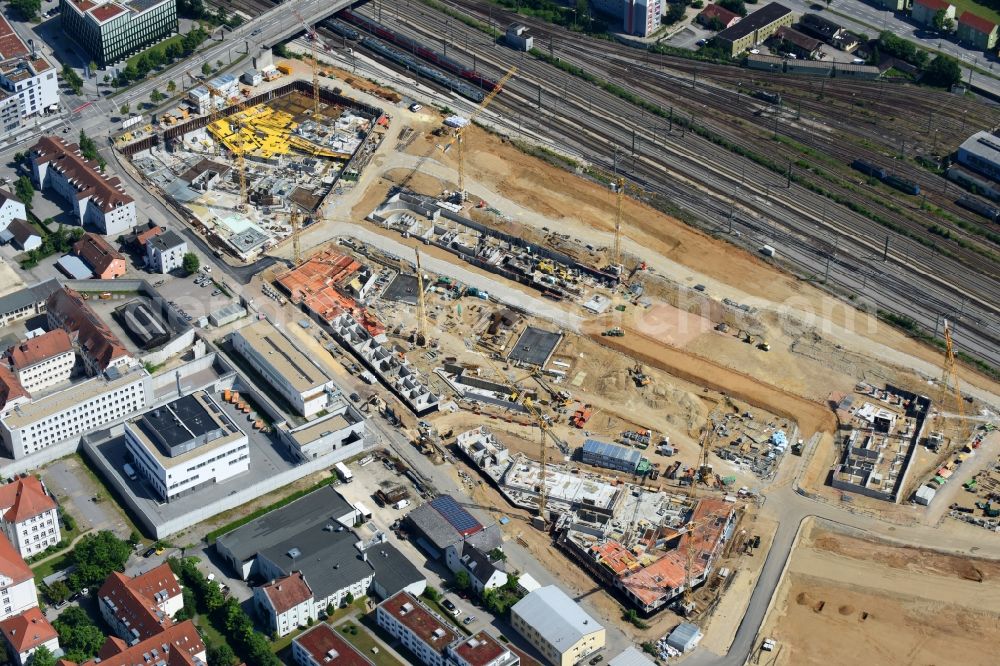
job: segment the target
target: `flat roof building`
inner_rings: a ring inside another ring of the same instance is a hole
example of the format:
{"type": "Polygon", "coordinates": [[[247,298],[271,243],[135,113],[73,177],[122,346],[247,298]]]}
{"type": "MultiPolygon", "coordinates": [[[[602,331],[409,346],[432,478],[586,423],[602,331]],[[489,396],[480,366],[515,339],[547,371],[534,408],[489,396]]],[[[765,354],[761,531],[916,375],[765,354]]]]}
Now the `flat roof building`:
{"type": "Polygon", "coordinates": [[[266,320],[260,320],[234,332],[232,339],[234,348],[286,400],[300,416],[310,417],[327,408],[332,398],[342,393],[328,373],[304,353],[283,333],[266,320]]]}
{"type": "MultiPolygon", "coordinates": [[[[119,177],[108,177],[101,172],[98,164],[83,157],[80,147],[55,136],[47,136],[40,139],[29,151],[34,181],[40,190],[50,189],[55,191],[70,205],[73,215],[82,226],[89,224],[97,227],[103,235],[116,235],[130,230],[136,223],[135,201],[126,193],[119,177]]],[[[63,0],[64,5],[71,0],[63,0]]]]}
{"type": "Polygon", "coordinates": [[[1000,181],[1000,137],[988,131],[981,131],[972,135],[959,146],[957,158],[958,162],[963,165],[996,181],[1000,181]]]}
{"type": "MultiPolygon", "coordinates": [[[[23,41],[4,16],[0,16],[0,136],[10,136],[25,124],[26,119],[40,116],[57,110],[59,103],[58,81],[55,68],[39,50],[23,41]]],[[[0,231],[7,225],[0,223],[0,231]]]]}
{"type": "Polygon", "coordinates": [[[734,57],[763,42],[776,32],[779,27],[792,25],[795,17],[788,8],[776,2],[772,2],[743,18],[742,20],[717,34],[715,39],[730,52],[730,56],[734,57]]]}
{"type": "Polygon", "coordinates": [[[155,409],[125,424],[126,446],[137,467],[137,471],[166,502],[196,491],[204,486],[220,482],[249,470],[249,455],[248,438],[213,399],[207,392],[198,391],[155,409]]]}
{"type": "Polygon", "coordinates": [[[581,450],[581,460],[586,464],[633,473],[637,470],[642,458],[639,451],[622,446],[602,442],[592,439],[586,439],[581,450]]]}
{"type": "Polygon", "coordinates": [[[176,0],[127,0],[121,1],[103,0],[60,0],[62,30],[71,37],[102,67],[118,62],[178,30],[176,0]]]}
{"type": "Polygon", "coordinates": [[[520,662],[520,657],[495,638],[483,630],[474,635],[457,641],[447,648],[452,663],[456,666],[518,666],[520,662]]]}
{"type": "Polygon", "coordinates": [[[373,662],[340,637],[334,629],[327,623],[321,623],[292,640],[292,660],[299,666],[373,666],[373,662]]]}
{"type": "Polygon", "coordinates": [[[550,663],[559,666],[571,666],[583,660],[590,654],[605,647],[605,628],[586,612],[562,590],[553,584],[531,592],[511,607],[511,623],[515,630],[543,655],[550,663]]]}
{"type": "Polygon", "coordinates": [[[409,593],[404,591],[380,603],[376,610],[376,620],[378,625],[399,641],[426,666],[445,666],[448,661],[448,647],[459,638],[459,632],[440,617],[433,613],[409,593]]]}

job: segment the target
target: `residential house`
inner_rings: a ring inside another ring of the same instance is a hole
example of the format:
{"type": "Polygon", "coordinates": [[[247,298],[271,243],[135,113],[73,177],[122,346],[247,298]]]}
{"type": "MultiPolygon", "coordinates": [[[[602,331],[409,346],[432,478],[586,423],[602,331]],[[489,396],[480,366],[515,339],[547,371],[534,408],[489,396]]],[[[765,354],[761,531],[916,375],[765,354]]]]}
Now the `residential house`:
{"type": "Polygon", "coordinates": [[[164,563],[146,572],[130,577],[118,572],[112,572],[98,591],[98,602],[101,616],[114,633],[128,645],[132,645],[155,636],[173,625],[173,616],[183,608],[183,600],[181,586],[168,564],[164,563]]]}
{"type": "Polygon", "coordinates": [[[186,241],[174,231],[166,230],[161,234],[157,234],[147,239],[145,244],[146,252],[146,262],[149,270],[156,273],[166,274],[183,267],[183,256],[189,251],[186,241]]]}
{"type": "Polygon", "coordinates": [[[289,575],[254,588],[254,601],[262,617],[267,621],[270,632],[279,636],[284,636],[297,628],[317,619],[319,610],[315,608],[313,592],[301,572],[296,571],[289,575]]]}
{"type": "Polygon", "coordinates": [[[469,574],[471,586],[477,594],[482,594],[483,591],[500,587],[506,584],[508,575],[502,560],[493,562],[488,555],[471,544],[464,543],[460,562],[461,568],[469,574]]]}
{"type": "Polygon", "coordinates": [[[55,656],[59,657],[62,653],[59,643],[59,637],[56,631],[37,607],[33,607],[18,615],[12,616],[0,622],[0,631],[7,645],[9,658],[19,666],[27,666],[33,653],[43,645],[55,656]]]}
{"type": "Polygon", "coordinates": [[[15,616],[38,606],[38,598],[33,573],[5,536],[0,536],[0,621],[15,616]]]}
{"type": "Polygon", "coordinates": [[[502,535],[496,523],[490,521],[485,524],[460,505],[455,499],[448,495],[441,495],[409,512],[406,517],[406,521],[414,535],[414,542],[434,559],[444,557],[445,563],[450,571],[455,572],[460,568],[464,544],[469,543],[485,553],[502,547],[502,535]]]}
{"type": "Polygon", "coordinates": [[[993,49],[997,43],[998,28],[996,24],[986,19],[980,17],[968,11],[964,11],[959,17],[957,24],[957,34],[960,43],[965,44],[982,51],[988,51],[993,49]]]}
{"type": "Polygon", "coordinates": [[[943,12],[943,19],[954,21],[956,14],[956,8],[952,5],[944,0],[913,0],[911,14],[912,20],[919,25],[929,28],[936,28],[934,21],[939,12],[943,12]]]}
{"type": "Polygon", "coordinates": [[[11,220],[4,231],[0,235],[13,244],[15,248],[25,252],[39,249],[42,244],[42,240],[41,235],[37,228],[22,219],[16,219],[11,220]]]}
{"type": "Polygon", "coordinates": [[[103,237],[89,232],[73,245],[73,253],[84,261],[91,269],[98,279],[114,279],[124,275],[127,268],[125,257],[111,246],[103,237]]]}
{"type": "Polygon", "coordinates": [[[730,57],[734,57],[762,43],[770,37],[779,27],[791,25],[794,21],[794,16],[788,8],[776,2],[772,2],[749,14],[737,23],[727,28],[716,35],[715,40],[729,53],[730,57]]]}
{"type": "Polygon", "coordinates": [[[372,666],[373,662],[338,635],[336,631],[328,624],[321,623],[296,637],[292,642],[292,661],[298,666],[372,666]]]}
{"type": "Polygon", "coordinates": [[[376,608],[376,620],[378,625],[399,641],[426,666],[445,666],[448,662],[448,647],[460,637],[458,630],[432,612],[411,595],[404,591],[385,600],[376,608]]]}
{"type": "Polygon", "coordinates": [[[107,638],[96,658],[78,664],[64,660],[59,661],[59,666],[158,666],[208,666],[206,648],[197,628],[190,619],[164,629],[159,633],[147,639],[130,645],[121,639],[113,636],[107,638]]]}
{"type": "Polygon", "coordinates": [[[706,28],[716,30],[722,30],[731,27],[740,21],[741,17],[737,14],[721,6],[714,3],[709,3],[697,16],[697,21],[706,28]]]}
{"type": "Polygon", "coordinates": [[[16,219],[27,220],[27,214],[25,205],[13,194],[6,190],[0,188],[0,231],[5,230],[12,220],[16,219]]]}
{"type": "Polygon", "coordinates": [[[0,525],[10,544],[16,548],[20,556],[24,558],[37,554],[59,543],[61,539],[58,511],[58,506],[54,500],[46,491],[38,477],[34,476],[27,476],[15,480],[0,487],[0,525]]]}

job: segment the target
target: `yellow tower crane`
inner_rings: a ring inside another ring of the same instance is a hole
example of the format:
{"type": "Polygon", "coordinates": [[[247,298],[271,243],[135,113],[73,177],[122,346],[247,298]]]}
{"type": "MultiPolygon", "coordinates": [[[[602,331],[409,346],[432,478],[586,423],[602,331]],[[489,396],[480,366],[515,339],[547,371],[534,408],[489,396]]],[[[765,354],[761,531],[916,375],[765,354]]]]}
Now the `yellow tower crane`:
{"type": "Polygon", "coordinates": [[[293,203],[290,218],[292,243],[293,251],[293,262],[296,267],[302,263],[302,258],[300,238],[301,219],[299,210],[293,203]]]}
{"type": "Polygon", "coordinates": [[[617,199],[612,256],[611,259],[613,267],[617,267],[620,276],[624,271],[622,266],[621,247],[621,230],[623,221],[624,213],[625,180],[622,176],[617,179],[617,199]]]}
{"type": "Polygon", "coordinates": [[[313,92],[313,105],[314,117],[318,115],[320,110],[319,77],[318,65],[315,53],[315,46],[318,39],[318,36],[314,28],[310,28],[298,11],[293,10],[294,15],[298,18],[304,29],[307,37],[311,42],[310,49],[307,59],[311,69],[313,92]]]}
{"type": "Polygon", "coordinates": [[[422,269],[420,259],[420,253],[418,248],[414,248],[415,252],[415,264],[417,281],[418,297],[418,334],[416,338],[416,344],[423,347],[427,344],[426,321],[425,299],[422,269]]]}
{"type": "Polygon", "coordinates": [[[944,320],[945,357],[941,381],[942,396],[939,414],[943,408],[945,396],[950,390],[955,400],[955,409],[959,420],[958,445],[964,445],[969,436],[968,427],[964,412],[963,400],[961,394],[953,343],[950,321],[944,320]]]}

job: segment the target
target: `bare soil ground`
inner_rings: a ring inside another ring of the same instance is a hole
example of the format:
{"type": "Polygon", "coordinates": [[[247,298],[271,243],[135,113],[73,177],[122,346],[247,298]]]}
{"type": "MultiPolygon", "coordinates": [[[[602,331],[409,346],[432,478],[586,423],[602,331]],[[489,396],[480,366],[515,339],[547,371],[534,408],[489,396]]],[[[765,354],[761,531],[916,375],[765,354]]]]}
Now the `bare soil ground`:
{"type": "Polygon", "coordinates": [[[775,608],[765,628],[765,635],[777,638],[781,652],[762,654],[758,663],[801,666],[852,663],[923,666],[950,664],[986,665],[998,663],[991,647],[1000,639],[1000,563],[953,556],[915,548],[901,548],[831,532],[814,526],[794,551],[787,575],[777,593],[775,608]]]}

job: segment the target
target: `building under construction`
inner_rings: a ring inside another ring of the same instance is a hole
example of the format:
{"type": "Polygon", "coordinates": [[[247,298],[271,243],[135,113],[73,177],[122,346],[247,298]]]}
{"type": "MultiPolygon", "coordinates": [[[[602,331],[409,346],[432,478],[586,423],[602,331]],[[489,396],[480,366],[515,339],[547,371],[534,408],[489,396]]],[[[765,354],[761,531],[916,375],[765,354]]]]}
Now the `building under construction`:
{"type": "Polygon", "coordinates": [[[200,227],[217,250],[250,262],[291,235],[294,229],[308,226],[325,199],[348,182],[355,180],[379,144],[389,119],[381,110],[322,88],[315,92],[306,82],[295,81],[260,92],[233,79],[221,89],[210,81],[201,87],[209,97],[209,104],[189,103],[191,108],[178,116],[164,114],[145,136],[131,141],[132,133],[123,134],[115,144],[143,172],[149,182],[196,227],[200,227]]]}

